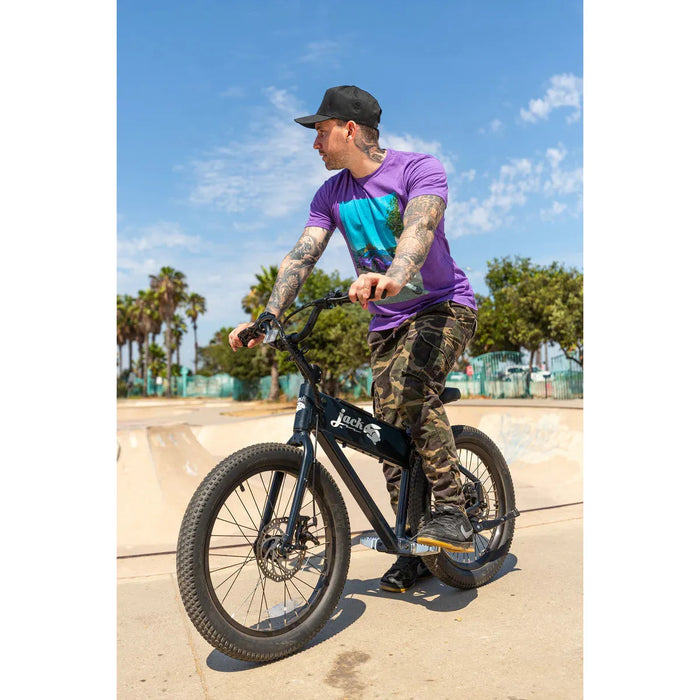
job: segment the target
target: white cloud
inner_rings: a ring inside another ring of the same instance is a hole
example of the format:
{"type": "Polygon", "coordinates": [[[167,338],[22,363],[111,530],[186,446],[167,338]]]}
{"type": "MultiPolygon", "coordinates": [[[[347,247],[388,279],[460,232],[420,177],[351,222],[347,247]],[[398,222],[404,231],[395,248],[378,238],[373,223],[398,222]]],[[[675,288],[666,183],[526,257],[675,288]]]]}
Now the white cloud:
{"type": "Polygon", "coordinates": [[[489,122],[488,127],[483,127],[477,130],[479,134],[496,133],[502,130],[503,126],[503,122],[496,118],[489,122]]]}
{"type": "Polygon", "coordinates": [[[557,216],[570,206],[559,199],[571,195],[578,195],[578,203],[573,209],[580,213],[580,195],[582,188],[582,169],[564,170],[560,166],[567,153],[562,146],[547,149],[545,159],[535,161],[527,158],[511,159],[500,167],[498,175],[489,185],[488,194],[481,198],[473,196],[465,201],[459,199],[459,193],[451,200],[446,213],[447,225],[450,237],[492,232],[511,223],[514,219],[513,209],[525,207],[534,198],[547,198],[556,196],[560,198],[547,208],[540,209],[541,218],[557,216]]]}
{"type": "Polygon", "coordinates": [[[553,221],[568,208],[566,204],[558,201],[554,201],[551,206],[547,209],[540,209],[540,218],[544,221],[553,221]]]}
{"type": "Polygon", "coordinates": [[[296,99],[285,90],[269,88],[263,92],[269,106],[261,112],[261,119],[254,124],[243,139],[218,148],[192,164],[196,183],[189,197],[193,203],[212,206],[228,213],[252,212],[261,217],[278,218],[307,207],[317,187],[328,175],[316,151],[312,149],[313,132],[294,123],[293,118],[304,112],[296,99]]]}
{"type": "Polygon", "coordinates": [[[417,137],[408,134],[398,135],[387,132],[380,135],[380,145],[389,149],[420,153],[424,153],[432,155],[439,159],[445,168],[446,173],[450,174],[455,172],[455,168],[449,155],[444,152],[440,143],[436,141],[426,141],[417,137]]]}
{"type": "Polygon", "coordinates": [[[184,248],[190,252],[197,252],[201,249],[202,241],[200,237],[186,235],[178,223],[160,221],[154,224],[134,229],[128,227],[119,233],[117,248],[118,254],[127,256],[139,254],[156,249],[167,248],[184,248]]]}
{"type": "Polygon", "coordinates": [[[144,288],[148,286],[149,275],[156,274],[161,267],[171,265],[179,269],[184,269],[180,261],[191,260],[193,254],[201,254],[212,246],[203,242],[200,236],[186,235],[178,223],[161,221],[142,227],[126,227],[118,232],[117,243],[117,271],[119,287],[134,295],[139,288],[144,288]]]}
{"type": "Polygon", "coordinates": [[[559,168],[560,164],[566,156],[566,150],[561,146],[558,148],[548,148],[546,154],[551,170],[549,179],[544,186],[544,194],[549,196],[556,195],[562,195],[580,193],[582,188],[583,176],[582,168],[576,168],[570,171],[564,171],[559,168]]]}
{"type": "MultiPolygon", "coordinates": [[[[303,217],[316,190],[324,180],[333,174],[326,170],[318,154],[313,148],[314,132],[295,123],[293,118],[305,112],[294,96],[285,90],[269,87],[263,93],[268,106],[261,111],[261,120],[253,124],[242,139],[217,148],[191,164],[195,181],[189,200],[196,204],[208,206],[233,214],[256,214],[258,218],[280,218],[297,212],[303,217]]],[[[423,140],[408,134],[381,133],[380,144],[388,148],[432,154],[441,160],[448,175],[456,170],[449,156],[443,152],[440,142],[423,140]]]]}
{"type": "Polygon", "coordinates": [[[503,123],[498,119],[493,119],[489,124],[489,129],[492,134],[501,130],[503,126],[503,123]]]}
{"type": "Polygon", "coordinates": [[[583,84],[582,79],[572,74],[560,74],[550,77],[549,82],[550,86],[544,96],[545,97],[529,100],[528,109],[520,108],[520,116],[524,121],[534,123],[542,119],[548,119],[550,112],[554,109],[565,107],[572,107],[575,111],[566,118],[567,123],[572,123],[580,119],[583,84]]]}

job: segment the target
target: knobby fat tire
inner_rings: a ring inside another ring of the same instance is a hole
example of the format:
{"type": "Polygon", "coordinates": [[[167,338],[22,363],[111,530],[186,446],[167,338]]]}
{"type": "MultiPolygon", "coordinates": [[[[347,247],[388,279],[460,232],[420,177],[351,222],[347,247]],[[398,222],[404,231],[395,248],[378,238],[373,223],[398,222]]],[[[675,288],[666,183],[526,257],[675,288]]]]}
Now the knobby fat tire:
{"type": "Polygon", "coordinates": [[[345,504],[337,486],[330,475],[318,462],[314,462],[315,476],[309,478],[308,489],[313,484],[314,496],[330,532],[332,554],[328,581],[318,602],[305,619],[291,630],[270,634],[249,634],[232,626],[219,611],[212,597],[206,575],[207,541],[220,508],[235,488],[263,467],[270,471],[283,470],[296,478],[301,467],[302,453],[298,448],[276,443],[266,443],[247,447],[227,457],[208,474],[195,492],[184,515],[177,546],[177,580],[185,610],[196,629],[208,643],[226,655],[239,660],[261,662],[276,660],[299,651],[321,630],[333,613],[344,588],[350,561],[350,525],[345,504]]]}
{"type": "MultiPolygon", "coordinates": [[[[422,559],[430,571],[445,584],[462,589],[472,589],[486,584],[493,579],[501,568],[511,545],[514,533],[514,519],[510,519],[496,528],[496,536],[490,546],[483,563],[478,567],[461,565],[443,551],[435,555],[422,556],[422,559]]],[[[488,515],[489,519],[504,515],[515,508],[515,496],[512,478],[505,460],[499,449],[487,435],[472,426],[452,426],[457,450],[468,450],[476,455],[482,462],[490,475],[499,499],[499,511],[488,515]]],[[[421,468],[415,469],[410,482],[408,521],[412,529],[425,522],[429,517],[430,485],[421,468]]],[[[483,531],[486,537],[494,531],[483,531]]]]}

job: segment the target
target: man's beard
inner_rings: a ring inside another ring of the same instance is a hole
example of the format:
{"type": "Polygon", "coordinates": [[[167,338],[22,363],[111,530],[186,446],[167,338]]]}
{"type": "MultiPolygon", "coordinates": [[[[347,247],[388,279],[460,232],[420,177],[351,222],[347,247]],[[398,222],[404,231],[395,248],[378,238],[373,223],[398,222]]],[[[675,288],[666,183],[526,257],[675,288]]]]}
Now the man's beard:
{"type": "Polygon", "coordinates": [[[345,166],[341,163],[339,158],[330,156],[327,154],[323,154],[326,156],[323,160],[325,166],[327,170],[339,170],[344,168],[345,166]]]}

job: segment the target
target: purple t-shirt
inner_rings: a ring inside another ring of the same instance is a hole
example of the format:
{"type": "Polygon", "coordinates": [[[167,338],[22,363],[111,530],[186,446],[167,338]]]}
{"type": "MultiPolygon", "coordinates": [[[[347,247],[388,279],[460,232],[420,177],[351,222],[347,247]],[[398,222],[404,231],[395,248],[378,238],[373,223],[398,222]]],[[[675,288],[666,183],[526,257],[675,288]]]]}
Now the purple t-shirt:
{"type": "MultiPolygon", "coordinates": [[[[384,274],[392,263],[403,225],[403,214],[409,200],[420,195],[437,195],[447,203],[447,181],[445,171],[439,160],[429,155],[387,149],[385,159],[375,172],[366,177],[355,179],[347,169],[328,179],[318,190],[312,201],[307,226],[319,227],[332,231],[337,227],[344,237],[358,275],[369,271],[384,274]]],[[[475,298],[468,278],[453,260],[444,234],[444,216],[439,223],[426,261],[398,295],[369,305],[372,316],[369,330],[382,330],[396,327],[421,310],[438,303],[449,300],[477,309],[475,298]]]]}

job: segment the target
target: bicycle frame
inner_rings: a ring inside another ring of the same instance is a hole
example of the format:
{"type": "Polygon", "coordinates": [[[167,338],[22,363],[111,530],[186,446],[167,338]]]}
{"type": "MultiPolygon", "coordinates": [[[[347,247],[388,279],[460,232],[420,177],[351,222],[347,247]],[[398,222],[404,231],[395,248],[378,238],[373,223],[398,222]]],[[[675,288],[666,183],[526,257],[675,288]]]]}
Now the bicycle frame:
{"type": "MultiPolygon", "coordinates": [[[[311,437],[312,433],[372,526],[383,544],[382,551],[395,554],[439,551],[435,548],[415,544],[404,536],[407,516],[410,454],[411,448],[410,439],[404,431],[376,418],[371,414],[349,403],[319,392],[307,379],[300,387],[294,424],[294,432],[287,444],[303,447],[302,464],[287,523],[287,529],[282,546],[290,548],[295,535],[300,508],[315,456],[315,451],[311,437]],[[341,448],[341,444],[402,468],[399,497],[395,527],[391,528],[341,448]]],[[[265,526],[271,519],[283,475],[279,472],[272,481],[261,526],[265,526]]]]}

